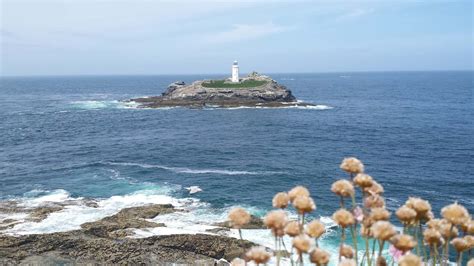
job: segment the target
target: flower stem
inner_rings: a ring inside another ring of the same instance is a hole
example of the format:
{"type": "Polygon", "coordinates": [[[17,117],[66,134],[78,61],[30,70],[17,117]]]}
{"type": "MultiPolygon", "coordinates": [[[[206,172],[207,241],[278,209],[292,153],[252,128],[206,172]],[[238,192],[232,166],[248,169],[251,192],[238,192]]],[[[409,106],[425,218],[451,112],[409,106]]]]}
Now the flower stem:
{"type": "Polygon", "coordinates": [[[365,241],[365,248],[366,250],[365,255],[367,259],[368,265],[370,266],[371,264],[371,263],[369,255],[370,251],[369,253],[369,242],[368,237],[364,237],[365,241]]]}
{"type": "Polygon", "coordinates": [[[241,240],[243,240],[242,233],[241,229],[240,228],[238,229],[239,235],[241,240]]]}
{"type": "MultiPolygon", "coordinates": [[[[357,243],[356,234],[354,229],[351,225],[350,230],[351,228],[351,233],[354,247],[355,251],[355,256],[356,266],[358,263],[358,252],[357,243]]],[[[355,228],[358,225],[354,225],[355,228]]]]}
{"type": "Polygon", "coordinates": [[[279,266],[280,262],[280,251],[278,247],[278,238],[279,237],[275,236],[275,251],[277,254],[277,261],[276,265],[279,266]]]}
{"type": "Polygon", "coordinates": [[[414,227],[414,234],[416,242],[416,248],[417,256],[420,257],[420,249],[419,245],[418,232],[418,227],[419,221],[417,221],[417,223],[414,227]]]}
{"type": "Polygon", "coordinates": [[[443,259],[447,260],[445,262],[446,266],[449,262],[449,244],[452,233],[454,226],[452,223],[451,225],[448,237],[445,244],[445,248],[443,258],[443,259]]]}
{"type": "Polygon", "coordinates": [[[462,258],[463,252],[459,252],[457,265],[460,266],[461,266],[462,260],[462,258]]]}
{"type": "Polygon", "coordinates": [[[380,244],[378,257],[381,257],[382,256],[382,252],[385,242],[384,240],[383,240],[379,242],[380,244]]]}
{"type": "Polygon", "coordinates": [[[342,245],[344,244],[345,240],[345,228],[343,227],[341,227],[341,239],[340,243],[339,256],[339,262],[341,261],[341,257],[342,245]]]}
{"type": "MultiPolygon", "coordinates": [[[[420,244],[421,248],[423,251],[423,255],[426,260],[428,260],[428,257],[427,252],[424,246],[423,247],[423,243],[421,239],[420,240],[420,244]]],[[[421,238],[422,236],[422,226],[421,222],[417,223],[419,224],[419,234],[421,238]]],[[[418,242],[418,241],[417,239],[417,244],[418,242]]],[[[418,234],[417,237],[418,238],[418,234]]]]}

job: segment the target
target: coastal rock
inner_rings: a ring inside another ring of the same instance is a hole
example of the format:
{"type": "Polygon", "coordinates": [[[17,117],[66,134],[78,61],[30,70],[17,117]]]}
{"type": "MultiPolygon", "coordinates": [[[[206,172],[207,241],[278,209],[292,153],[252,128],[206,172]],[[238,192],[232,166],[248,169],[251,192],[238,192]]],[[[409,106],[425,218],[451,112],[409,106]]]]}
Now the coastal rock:
{"type": "MultiPolygon", "coordinates": [[[[256,216],[252,215],[251,216],[250,222],[242,227],[242,229],[266,229],[266,227],[262,219],[256,216]]],[[[232,227],[229,221],[226,221],[217,223],[213,224],[216,226],[227,228],[232,228],[232,227]]]]}
{"type": "Polygon", "coordinates": [[[236,257],[240,257],[254,244],[248,241],[221,236],[199,234],[193,235],[180,235],[158,236],[140,239],[126,238],[119,241],[106,238],[88,237],[79,230],[66,233],[58,233],[15,237],[11,236],[0,236],[0,258],[5,262],[16,264],[34,261],[53,262],[96,263],[129,264],[143,264],[147,265],[169,263],[195,264],[198,262],[206,264],[213,264],[217,261],[223,259],[229,261],[236,257]]]}
{"type": "Polygon", "coordinates": [[[158,204],[148,205],[143,206],[126,208],[114,215],[106,217],[98,221],[81,224],[81,228],[84,229],[84,233],[100,237],[109,237],[113,238],[129,236],[131,232],[124,229],[135,228],[146,228],[161,227],[165,226],[164,224],[151,222],[144,219],[151,219],[157,216],[157,215],[171,213],[175,211],[174,207],[170,204],[163,205],[158,204]]]}
{"type": "Polygon", "coordinates": [[[313,104],[298,102],[289,89],[267,76],[260,75],[255,72],[248,77],[241,80],[241,84],[234,84],[225,80],[217,81],[204,80],[202,81],[196,81],[186,86],[184,82],[175,82],[169,85],[165,92],[160,96],[156,96],[132,99],[128,100],[139,104],[139,107],[148,108],[173,107],[185,107],[200,108],[209,106],[216,107],[236,107],[240,106],[249,107],[280,107],[303,106],[311,106],[313,104]],[[243,84],[252,84],[247,86],[243,84]]]}
{"type": "Polygon", "coordinates": [[[56,205],[52,205],[54,206],[49,206],[39,207],[35,209],[30,213],[29,218],[34,222],[39,222],[43,220],[51,213],[59,211],[65,208],[63,207],[65,206],[56,205]]]}
{"type": "MultiPolygon", "coordinates": [[[[59,264],[66,265],[126,264],[135,265],[179,264],[228,265],[227,261],[231,260],[236,257],[243,257],[244,253],[255,243],[222,235],[218,232],[229,232],[228,228],[217,228],[214,232],[218,235],[204,234],[182,234],[155,236],[144,238],[133,238],[135,228],[148,228],[165,225],[146,221],[160,215],[179,211],[171,205],[152,204],[136,207],[126,208],[114,215],[106,217],[98,221],[82,224],[82,229],[67,232],[13,236],[0,234],[0,265],[29,265],[34,264],[55,265],[59,264]]],[[[31,210],[39,216],[54,210],[42,207],[31,210]]]]}

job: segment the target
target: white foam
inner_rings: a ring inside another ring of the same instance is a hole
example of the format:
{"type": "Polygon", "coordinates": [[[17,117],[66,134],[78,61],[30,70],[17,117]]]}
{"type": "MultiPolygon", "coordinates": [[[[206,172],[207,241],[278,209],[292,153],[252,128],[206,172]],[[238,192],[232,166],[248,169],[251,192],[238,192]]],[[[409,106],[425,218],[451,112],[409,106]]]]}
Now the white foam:
{"type": "MultiPolygon", "coordinates": [[[[80,225],[87,222],[95,221],[114,214],[124,208],[131,207],[140,206],[148,204],[171,204],[178,208],[189,204],[189,202],[198,201],[195,199],[177,199],[167,195],[157,194],[162,192],[158,190],[144,190],[122,196],[114,196],[97,202],[98,206],[97,208],[90,207],[83,204],[74,205],[67,205],[63,210],[49,214],[45,219],[39,222],[33,222],[29,221],[18,224],[11,228],[4,231],[5,233],[18,235],[60,232],[80,229],[80,225]]],[[[22,204],[29,207],[36,207],[53,200],[53,202],[58,202],[68,200],[75,200],[77,204],[79,198],[70,198],[68,193],[63,191],[62,193],[56,191],[48,195],[37,198],[24,201],[22,204]]]]}
{"type": "MultiPolygon", "coordinates": [[[[19,202],[19,206],[29,208],[33,208],[50,203],[54,203],[63,202],[67,200],[71,199],[69,193],[65,190],[61,189],[57,189],[45,195],[34,198],[24,198],[19,202]]],[[[39,193],[42,191],[40,190],[35,190],[34,193],[39,193]]]]}
{"type": "Polygon", "coordinates": [[[76,108],[89,110],[102,109],[108,108],[127,109],[133,109],[137,108],[141,105],[140,104],[133,101],[127,102],[123,101],[111,100],[86,100],[82,101],[75,101],[71,102],[72,106],[76,108]]]}
{"type": "Polygon", "coordinates": [[[105,164],[113,165],[130,166],[135,166],[145,168],[156,168],[160,169],[167,170],[177,173],[200,174],[210,174],[233,175],[259,175],[276,174],[280,174],[283,172],[267,171],[241,171],[237,170],[215,169],[194,169],[182,167],[171,167],[162,165],[152,164],[133,163],[129,162],[106,162],[105,164]]]}
{"type": "Polygon", "coordinates": [[[202,189],[198,186],[191,186],[184,189],[187,189],[189,192],[189,194],[194,194],[202,191],[202,189]]]}
{"type": "Polygon", "coordinates": [[[287,106],[270,107],[266,106],[240,106],[236,107],[220,108],[206,108],[206,110],[210,110],[221,109],[229,110],[250,109],[293,109],[312,110],[329,110],[335,108],[330,106],[324,105],[313,105],[309,106],[299,105],[294,105],[294,103],[289,102],[287,103],[283,102],[282,104],[287,106]]]}

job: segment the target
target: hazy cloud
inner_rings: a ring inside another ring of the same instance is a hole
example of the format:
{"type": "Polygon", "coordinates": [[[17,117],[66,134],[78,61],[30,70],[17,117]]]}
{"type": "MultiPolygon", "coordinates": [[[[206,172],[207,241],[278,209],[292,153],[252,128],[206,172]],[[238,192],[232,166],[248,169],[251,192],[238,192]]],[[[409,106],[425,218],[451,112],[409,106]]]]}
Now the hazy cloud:
{"type": "Polygon", "coordinates": [[[374,12],[376,10],[372,8],[357,8],[352,10],[351,10],[335,18],[334,22],[342,22],[354,19],[368,15],[374,12]]]}
{"type": "Polygon", "coordinates": [[[291,29],[291,27],[277,25],[272,22],[268,22],[263,24],[237,24],[233,25],[231,29],[224,31],[218,32],[213,34],[209,34],[204,38],[206,42],[217,43],[229,42],[233,42],[260,38],[274,34],[283,32],[291,29]]]}

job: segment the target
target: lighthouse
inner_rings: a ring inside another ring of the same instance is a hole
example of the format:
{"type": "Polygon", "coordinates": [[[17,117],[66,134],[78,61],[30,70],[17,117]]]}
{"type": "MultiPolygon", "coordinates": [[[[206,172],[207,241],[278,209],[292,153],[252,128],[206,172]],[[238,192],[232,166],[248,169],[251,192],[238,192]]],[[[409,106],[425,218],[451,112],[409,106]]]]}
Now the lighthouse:
{"type": "Polygon", "coordinates": [[[232,67],[232,76],[231,81],[235,83],[238,83],[239,81],[239,69],[238,62],[236,61],[234,61],[232,67]]]}

